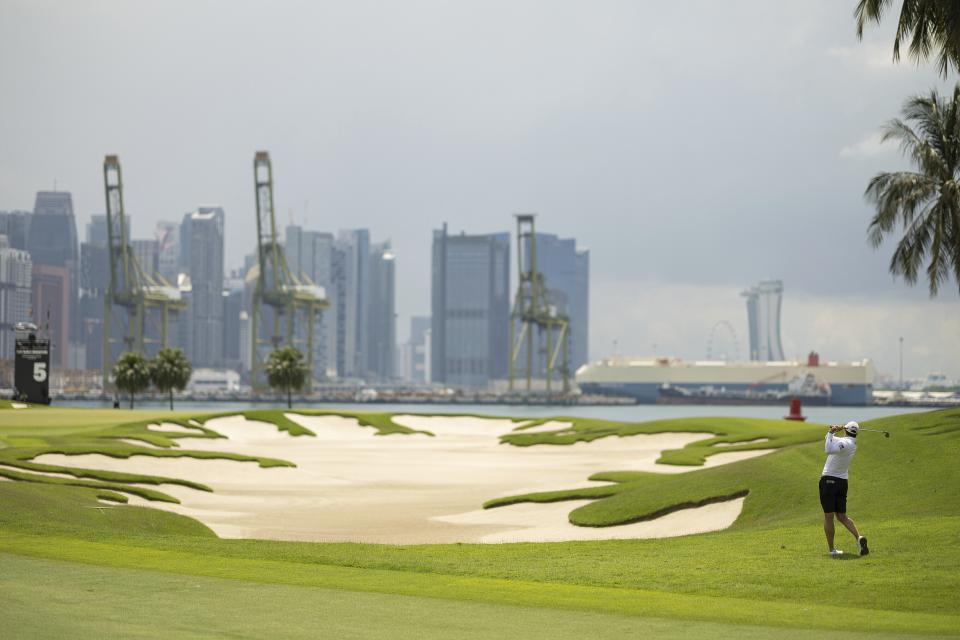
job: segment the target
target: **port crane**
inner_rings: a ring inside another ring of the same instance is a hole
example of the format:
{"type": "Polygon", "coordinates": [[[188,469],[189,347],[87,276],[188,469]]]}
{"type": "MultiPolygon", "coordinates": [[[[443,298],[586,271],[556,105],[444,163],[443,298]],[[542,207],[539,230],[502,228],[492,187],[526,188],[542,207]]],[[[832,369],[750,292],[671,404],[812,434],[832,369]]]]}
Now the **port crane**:
{"type": "Polygon", "coordinates": [[[251,317],[251,383],[256,390],[264,387],[261,373],[270,349],[278,349],[282,344],[304,347],[309,373],[308,380],[312,380],[314,328],[319,314],[329,306],[324,289],[303,278],[298,278],[291,273],[283,248],[279,243],[276,225],[272,164],[268,151],[256,151],[253,164],[256,208],[257,242],[257,259],[251,317]],[[298,336],[296,320],[300,316],[305,322],[305,337],[298,336]]]}
{"type": "Polygon", "coordinates": [[[557,372],[561,374],[563,394],[570,392],[569,354],[569,317],[552,304],[544,275],[538,271],[535,225],[535,214],[529,213],[514,214],[517,221],[517,248],[519,275],[519,283],[510,319],[509,334],[509,391],[514,391],[515,378],[519,369],[525,373],[527,393],[531,392],[534,363],[535,339],[539,344],[544,338],[546,343],[541,353],[545,355],[545,374],[546,392],[550,394],[552,377],[557,372]],[[520,369],[519,361],[526,342],[526,358],[525,367],[520,369]]]}
{"type": "Polygon", "coordinates": [[[169,317],[187,308],[178,290],[157,274],[145,271],[132,250],[128,221],[124,208],[123,187],[121,166],[117,155],[106,155],[103,165],[108,241],[109,280],[104,302],[102,349],[103,347],[102,372],[104,389],[107,388],[114,359],[114,344],[122,343],[127,351],[134,351],[147,355],[149,345],[167,346],[169,317]],[[149,320],[159,315],[159,335],[151,334],[149,320]],[[111,325],[115,322],[119,330],[113,335],[111,325]]]}

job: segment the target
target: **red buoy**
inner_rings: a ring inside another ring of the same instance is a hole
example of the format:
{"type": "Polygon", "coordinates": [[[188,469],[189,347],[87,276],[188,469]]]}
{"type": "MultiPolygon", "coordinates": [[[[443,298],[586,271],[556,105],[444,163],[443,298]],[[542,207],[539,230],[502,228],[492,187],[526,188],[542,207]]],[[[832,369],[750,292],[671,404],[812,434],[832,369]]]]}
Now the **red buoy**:
{"type": "Polygon", "coordinates": [[[785,420],[805,421],[807,417],[802,415],[801,406],[801,402],[799,398],[792,398],[790,404],[790,411],[789,415],[784,417],[785,420]]]}

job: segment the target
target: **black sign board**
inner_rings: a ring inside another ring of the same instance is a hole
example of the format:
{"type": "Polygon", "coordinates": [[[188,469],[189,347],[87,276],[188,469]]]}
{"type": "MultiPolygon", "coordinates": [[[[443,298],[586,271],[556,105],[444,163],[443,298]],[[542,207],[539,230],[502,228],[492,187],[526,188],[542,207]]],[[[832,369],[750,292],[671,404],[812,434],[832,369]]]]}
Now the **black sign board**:
{"type": "Polygon", "coordinates": [[[49,387],[49,359],[50,341],[46,339],[38,339],[32,337],[15,339],[15,352],[14,399],[26,401],[31,403],[50,404],[49,387]]]}

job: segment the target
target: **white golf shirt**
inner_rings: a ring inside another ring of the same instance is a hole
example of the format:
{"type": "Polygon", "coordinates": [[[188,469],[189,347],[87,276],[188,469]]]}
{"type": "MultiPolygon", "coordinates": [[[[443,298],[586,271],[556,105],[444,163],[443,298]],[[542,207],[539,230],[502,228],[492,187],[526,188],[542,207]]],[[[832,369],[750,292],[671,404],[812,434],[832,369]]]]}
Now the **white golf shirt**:
{"type": "Polygon", "coordinates": [[[835,437],[833,433],[828,432],[825,441],[825,451],[828,455],[825,465],[823,469],[822,476],[830,476],[844,479],[848,479],[848,469],[853,456],[855,454],[857,446],[855,438],[845,437],[835,437]]]}

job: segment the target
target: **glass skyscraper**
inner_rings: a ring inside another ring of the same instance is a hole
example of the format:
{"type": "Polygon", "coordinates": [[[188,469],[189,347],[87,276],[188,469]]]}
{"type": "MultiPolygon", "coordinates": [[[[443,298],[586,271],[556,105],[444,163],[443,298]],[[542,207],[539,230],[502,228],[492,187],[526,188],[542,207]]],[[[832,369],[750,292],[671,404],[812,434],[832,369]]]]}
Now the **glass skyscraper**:
{"type": "Polygon", "coordinates": [[[509,273],[510,236],[508,232],[483,235],[449,235],[445,224],[443,229],[434,231],[432,257],[431,377],[433,381],[456,386],[483,387],[493,380],[506,378],[508,369],[508,333],[510,306],[509,273]]]}

